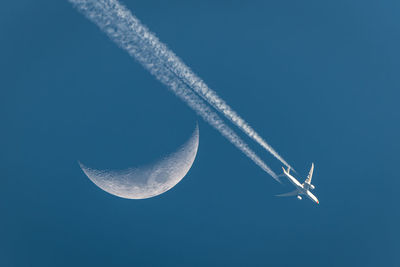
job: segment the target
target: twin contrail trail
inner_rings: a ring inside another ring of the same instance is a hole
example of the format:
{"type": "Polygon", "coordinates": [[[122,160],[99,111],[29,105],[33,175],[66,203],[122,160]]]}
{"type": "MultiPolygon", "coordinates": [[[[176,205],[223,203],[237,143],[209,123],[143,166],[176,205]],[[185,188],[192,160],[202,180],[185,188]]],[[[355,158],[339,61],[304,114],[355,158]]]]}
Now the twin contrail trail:
{"type": "Polygon", "coordinates": [[[216,92],[209,88],[190,68],[163,43],[138,20],[138,19],[131,15],[131,27],[142,40],[147,47],[151,48],[154,54],[168,66],[171,70],[175,74],[187,84],[193,90],[217,110],[223,114],[240,129],[251,138],[268,151],[276,158],[280,161],[287,167],[291,167],[256,131],[230,107],[222,98],[218,96],[216,92]]]}
{"type": "Polygon", "coordinates": [[[140,63],[154,76],[165,85],[192,108],[199,115],[222,134],[226,138],[259,166],[268,173],[275,179],[279,181],[276,174],[263,162],[233,130],[228,126],[224,122],[204,101],[205,100],[228,118],[248,135],[256,141],[284,164],[289,166],[268,144],[213,91],[198,77],[171,51],[153,34],[125,7],[116,0],[68,0],[89,19],[96,24],[119,46],[125,50],[140,63]]]}

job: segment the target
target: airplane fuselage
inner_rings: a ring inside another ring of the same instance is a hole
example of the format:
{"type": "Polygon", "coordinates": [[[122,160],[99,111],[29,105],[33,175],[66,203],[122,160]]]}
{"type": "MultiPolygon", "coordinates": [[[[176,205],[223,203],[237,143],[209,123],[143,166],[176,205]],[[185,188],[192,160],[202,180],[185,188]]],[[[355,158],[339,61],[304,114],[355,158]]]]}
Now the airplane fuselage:
{"type": "Polygon", "coordinates": [[[319,204],[319,201],[315,195],[311,193],[308,189],[305,188],[303,184],[302,184],[295,178],[289,173],[284,169],[284,173],[285,175],[293,185],[297,188],[298,194],[299,195],[304,195],[308,197],[309,199],[318,204],[319,204]]]}

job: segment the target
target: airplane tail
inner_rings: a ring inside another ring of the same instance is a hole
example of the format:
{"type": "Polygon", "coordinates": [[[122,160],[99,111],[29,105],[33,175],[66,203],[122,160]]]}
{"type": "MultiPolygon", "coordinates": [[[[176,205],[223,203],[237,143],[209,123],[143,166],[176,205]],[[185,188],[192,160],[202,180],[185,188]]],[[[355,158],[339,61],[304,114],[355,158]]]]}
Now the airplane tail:
{"type": "Polygon", "coordinates": [[[288,173],[289,175],[290,171],[290,165],[287,169],[286,171],[284,168],[285,167],[282,167],[283,171],[288,173]]]}
{"type": "MultiPolygon", "coordinates": [[[[280,177],[286,177],[290,172],[291,168],[289,167],[288,166],[287,170],[283,167],[282,166],[283,172],[283,174],[282,172],[279,176],[278,174],[278,180],[279,178],[280,177]]],[[[281,183],[282,183],[280,180],[278,181],[281,183]]]]}

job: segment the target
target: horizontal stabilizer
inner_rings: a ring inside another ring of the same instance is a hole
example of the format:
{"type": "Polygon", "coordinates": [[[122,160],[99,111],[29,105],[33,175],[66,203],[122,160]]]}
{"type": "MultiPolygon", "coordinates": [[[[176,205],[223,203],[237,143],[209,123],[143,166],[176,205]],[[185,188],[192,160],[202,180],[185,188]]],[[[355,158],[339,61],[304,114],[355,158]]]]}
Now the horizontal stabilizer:
{"type": "Polygon", "coordinates": [[[294,196],[298,194],[298,190],[295,190],[287,193],[276,195],[278,197],[283,197],[294,196]]]}

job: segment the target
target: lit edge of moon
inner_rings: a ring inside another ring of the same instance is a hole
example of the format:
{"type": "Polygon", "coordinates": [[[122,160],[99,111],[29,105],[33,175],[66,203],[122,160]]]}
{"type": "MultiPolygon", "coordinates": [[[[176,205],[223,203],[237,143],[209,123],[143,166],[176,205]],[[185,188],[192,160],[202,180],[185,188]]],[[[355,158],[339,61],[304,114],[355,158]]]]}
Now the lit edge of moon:
{"type": "Polygon", "coordinates": [[[169,190],[181,181],[189,171],[194,162],[197,154],[199,143],[199,129],[196,123],[196,127],[190,138],[175,152],[170,154],[158,161],[152,164],[146,166],[121,170],[101,170],[90,168],[79,162],[80,167],[87,177],[96,185],[103,190],[111,194],[122,198],[131,199],[144,199],[153,197],[161,194],[169,190]]]}

